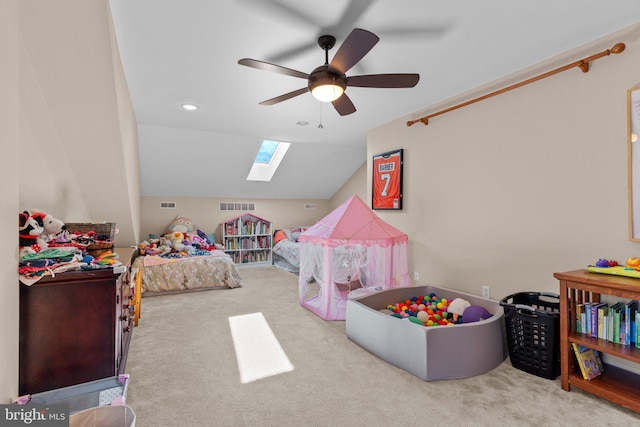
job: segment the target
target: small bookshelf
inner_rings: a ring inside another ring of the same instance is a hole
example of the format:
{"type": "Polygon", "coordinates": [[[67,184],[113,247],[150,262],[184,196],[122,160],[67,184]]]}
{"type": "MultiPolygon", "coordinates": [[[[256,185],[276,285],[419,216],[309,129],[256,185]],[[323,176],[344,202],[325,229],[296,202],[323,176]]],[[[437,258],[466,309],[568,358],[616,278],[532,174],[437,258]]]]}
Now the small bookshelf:
{"type": "Polygon", "coordinates": [[[634,411],[640,412],[640,375],[616,366],[605,363],[601,375],[586,381],[575,362],[573,343],[593,349],[604,355],[610,355],[640,365],[640,349],[637,345],[637,328],[636,331],[636,340],[630,339],[629,343],[609,341],[610,339],[621,340],[617,337],[613,338],[606,334],[598,336],[594,332],[596,323],[592,324],[592,331],[586,334],[580,320],[581,306],[592,303],[600,303],[602,295],[637,301],[640,297],[640,279],[588,272],[585,269],[554,274],[560,285],[560,345],[561,387],[568,392],[574,387],[593,394],[634,411]]]}
{"type": "Polygon", "coordinates": [[[238,266],[247,266],[270,265],[272,261],[272,222],[249,213],[246,213],[229,219],[221,223],[222,231],[224,250],[233,260],[238,266]]]}

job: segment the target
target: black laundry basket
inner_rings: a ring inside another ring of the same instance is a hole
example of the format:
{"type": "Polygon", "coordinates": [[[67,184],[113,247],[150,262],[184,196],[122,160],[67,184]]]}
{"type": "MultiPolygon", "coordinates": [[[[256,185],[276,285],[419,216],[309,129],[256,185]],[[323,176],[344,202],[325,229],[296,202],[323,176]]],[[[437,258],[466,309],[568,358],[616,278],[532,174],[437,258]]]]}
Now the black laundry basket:
{"type": "Polygon", "coordinates": [[[559,346],[559,295],[545,292],[522,292],[507,296],[500,301],[500,305],[504,308],[504,316],[506,328],[507,343],[510,359],[513,367],[537,376],[548,379],[555,379],[560,373],[559,346]]]}

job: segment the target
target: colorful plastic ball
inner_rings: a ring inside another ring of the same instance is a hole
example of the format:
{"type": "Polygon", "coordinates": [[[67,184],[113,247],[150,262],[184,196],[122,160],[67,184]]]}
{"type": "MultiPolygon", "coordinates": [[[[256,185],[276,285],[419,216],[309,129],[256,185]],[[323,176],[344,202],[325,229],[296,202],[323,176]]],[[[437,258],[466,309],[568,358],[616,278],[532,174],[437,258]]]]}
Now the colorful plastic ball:
{"type": "Polygon", "coordinates": [[[424,323],[428,321],[429,320],[429,316],[427,312],[423,311],[419,311],[416,316],[420,321],[424,323]]]}

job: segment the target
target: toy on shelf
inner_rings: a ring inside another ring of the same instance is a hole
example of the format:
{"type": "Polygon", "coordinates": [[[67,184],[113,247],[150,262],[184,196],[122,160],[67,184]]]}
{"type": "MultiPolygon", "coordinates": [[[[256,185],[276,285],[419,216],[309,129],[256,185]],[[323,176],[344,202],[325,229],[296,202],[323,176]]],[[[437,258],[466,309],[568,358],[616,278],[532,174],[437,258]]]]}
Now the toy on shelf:
{"type": "Polygon", "coordinates": [[[636,278],[640,278],[640,258],[634,257],[629,257],[624,263],[624,265],[620,265],[617,261],[601,258],[596,261],[594,265],[590,265],[586,268],[588,272],[615,275],[636,278]]]}

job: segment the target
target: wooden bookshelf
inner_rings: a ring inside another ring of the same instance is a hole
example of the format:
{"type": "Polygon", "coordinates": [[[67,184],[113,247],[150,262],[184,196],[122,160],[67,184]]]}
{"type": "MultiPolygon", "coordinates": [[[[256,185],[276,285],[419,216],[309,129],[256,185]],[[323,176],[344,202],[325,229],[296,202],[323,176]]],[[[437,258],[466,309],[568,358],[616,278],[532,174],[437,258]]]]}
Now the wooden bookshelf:
{"type": "Polygon", "coordinates": [[[618,344],[579,333],[576,329],[576,304],[600,301],[601,295],[605,295],[634,300],[640,299],[640,279],[588,272],[584,269],[553,274],[559,280],[560,290],[560,347],[561,385],[564,390],[570,391],[573,386],[634,411],[640,412],[640,375],[609,364],[605,365],[604,371],[600,376],[588,381],[584,379],[575,363],[571,346],[574,342],[601,352],[603,354],[614,356],[640,365],[640,350],[634,346],[618,344]]]}
{"type": "Polygon", "coordinates": [[[224,221],[221,225],[222,231],[224,250],[234,261],[234,263],[240,266],[247,266],[270,265],[272,262],[272,223],[269,221],[249,213],[245,213],[224,221]]]}

